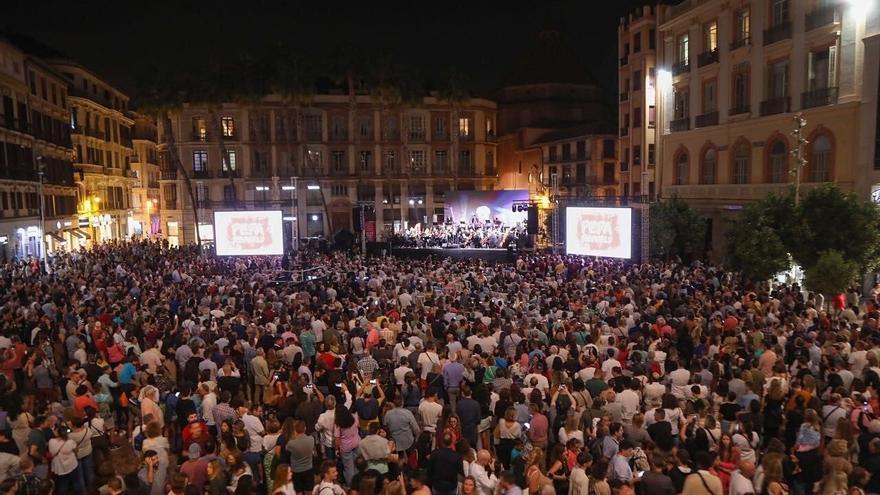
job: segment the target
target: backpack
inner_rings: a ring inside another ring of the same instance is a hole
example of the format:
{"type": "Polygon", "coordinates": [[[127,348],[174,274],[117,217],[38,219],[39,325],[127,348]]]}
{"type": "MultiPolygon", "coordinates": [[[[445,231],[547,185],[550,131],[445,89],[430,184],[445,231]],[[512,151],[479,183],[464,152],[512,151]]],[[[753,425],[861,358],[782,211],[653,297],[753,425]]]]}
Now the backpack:
{"type": "Polygon", "coordinates": [[[598,461],[599,459],[603,459],[603,450],[602,445],[604,437],[596,437],[589,442],[589,451],[593,459],[598,461]]]}

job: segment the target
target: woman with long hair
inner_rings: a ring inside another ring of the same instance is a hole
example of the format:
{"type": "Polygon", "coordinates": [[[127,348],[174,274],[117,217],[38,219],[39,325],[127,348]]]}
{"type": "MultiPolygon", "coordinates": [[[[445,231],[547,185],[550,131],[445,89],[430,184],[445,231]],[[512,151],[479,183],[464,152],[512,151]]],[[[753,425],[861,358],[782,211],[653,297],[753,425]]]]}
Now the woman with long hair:
{"type": "Polygon", "coordinates": [[[551,453],[552,462],[548,469],[547,474],[551,479],[555,490],[557,494],[568,494],[570,470],[568,463],[568,459],[566,455],[566,449],[560,444],[555,444],[551,453]]]}
{"type": "Polygon", "coordinates": [[[812,409],[806,409],[803,422],[799,428],[794,448],[794,452],[801,470],[801,481],[808,491],[812,491],[812,485],[822,479],[822,456],[821,452],[822,432],[821,421],[816,411],[812,409]]]}
{"type": "Polygon", "coordinates": [[[441,423],[437,433],[437,442],[441,441],[445,433],[449,433],[456,443],[460,440],[462,435],[461,430],[461,423],[459,417],[454,413],[450,413],[443,421],[441,418],[441,423]]]}
{"type": "Polygon", "coordinates": [[[267,491],[269,491],[270,495],[295,495],[295,491],[293,485],[293,472],[289,464],[279,464],[276,469],[274,475],[271,479],[271,485],[267,487],[267,491]]]}
{"type": "Polygon", "coordinates": [[[608,462],[603,459],[600,459],[593,463],[589,475],[589,486],[592,494],[599,495],[611,495],[611,489],[606,479],[608,468],[608,462]]]}
{"type": "Polygon", "coordinates": [[[525,473],[526,483],[530,494],[551,495],[555,494],[554,484],[551,479],[542,472],[542,467],[545,463],[544,451],[540,448],[534,448],[529,457],[525,473]]]}
{"type": "Polygon", "coordinates": [[[352,414],[350,410],[344,407],[336,407],[334,414],[334,436],[335,448],[342,460],[345,482],[350,485],[352,482],[356,471],[355,466],[355,462],[360,438],[357,418],[352,414]]]}
{"type": "Polygon", "coordinates": [[[496,454],[502,465],[506,468],[510,466],[510,462],[511,452],[517,439],[521,438],[522,432],[522,427],[516,419],[516,411],[512,406],[506,409],[503,417],[498,423],[495,428],[494,435],[497,441],[496,450],[496,454]]]}
{"type": "Polygon", "coordinates": [[[571,439],[578,439],[583,445],[584,441],[583,433],[579,427],[579,417],[573,412],[566,416],[563,426],[559,428],[557,436],[560,444],[566,444],[571,439]]]}
{"type": "Polygon", "coordinates": [[[227,477],[221,466],[219,460],[215,459],[210,461],[206,467],[206,472],[207,478],[205,488],[207,495],[228,495],[227,486],[227,477]]]}
{"type": "Polygon", "coordinates": [[[463,480],[461,484],[460,495],[478,495],[477,490],[476,479],[472,476],[466,476],[463,480]]]}
{"type": "Polygon", "coordinates": [[[783,423],[783,411],[785,396],[782,386],[782,381],[778,378],[772,378],[764,398],[763,414],[764,422],[763,428],[764,433],[765,443],[771,438],[777,438],[781,427],[783,423]]]}
{"type": "Polygon", "coordinates": [[[739,450],[734,444],[731,435],[728,433],[722,433],[718,443],[718,459],[717,468],[721,471],[730,475],[734,470],[738,469],[738,465],[740,461],[740,454],[739,450]]]}

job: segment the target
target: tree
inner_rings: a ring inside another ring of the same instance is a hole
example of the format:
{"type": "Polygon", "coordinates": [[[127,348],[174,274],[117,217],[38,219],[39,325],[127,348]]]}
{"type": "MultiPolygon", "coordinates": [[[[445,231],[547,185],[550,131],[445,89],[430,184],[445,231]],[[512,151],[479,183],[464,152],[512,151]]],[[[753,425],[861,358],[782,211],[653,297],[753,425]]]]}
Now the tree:
{"type": "Polygon", "coordinates": [[[859,264],[854,261],[848,261],[841,252],[834,250],[826,250],[817,254],[815,263],[805,269],[805,285],[809,290],[829,296],[843,292],[855,282],[859,274],[859,264]]]}
{"type": "Polygon", "coordinates": [[[836,185],[828,184],[810,190],[803,198],[800,205],[800,221],[807,234],[803,239],[794,239],[790,251],[797,262],[806,268],[813,266],[818,262],[821,253],[831,250],[839,252],[846,260],[851,260],[862,270],[870,270],[878,266],[880,253],[880,211],[874,203],[860,198],[855,194],[841,191],[836,185]]]}
{"type": "Polygon", "coordinates": [[[657,257],[668,260],[673,257],[678,257],[684,260],[691,260],[699,257],[702,253],[704,248],[706,223],[704,218],[680,198],[674,196],[669,200],[652,204],[649,211],[650,219],[650,241],[652,253],[657,257]]]}
{"type": "Polygon", "coordinates": [[[167,151],[167,156],[176,171],[183,179],[190,201],[196,244],[201,249],[201,240],[199,230],[199,219],[197,203],[193,186],[187,170],[183,165],[177,147],[177,142],[171,117],[171,113],[181,107],[185,99],[187,83],[172,75],[164,73],[156,68],[140,79],[141,86],[138,91],[140,111],[155,117],[162,131],[162,135],[167,151]]]}
{"type": "Polygon", "coordinates": [[[769,279],[774,275],[790,267],[790,259],[787,249],[773,228],[763,223],[758,223],[755,227],[735,226],[729,231],[728,263],[731,267],[747,278],[754,281],[764,281],[769,279]]]}

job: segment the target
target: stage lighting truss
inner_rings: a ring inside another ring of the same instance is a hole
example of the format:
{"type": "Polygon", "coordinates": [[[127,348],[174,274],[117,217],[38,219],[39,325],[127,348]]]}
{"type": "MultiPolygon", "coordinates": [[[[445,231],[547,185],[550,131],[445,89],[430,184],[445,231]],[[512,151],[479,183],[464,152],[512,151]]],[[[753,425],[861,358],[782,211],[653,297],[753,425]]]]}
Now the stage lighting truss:
{"type": "Polygon", "coordinates": [[[521,212],[526,212],[531,207],[538,207],[538,203],[531,201],[514,201],[512,204],[512,212],[516,213],[521,212]]]}

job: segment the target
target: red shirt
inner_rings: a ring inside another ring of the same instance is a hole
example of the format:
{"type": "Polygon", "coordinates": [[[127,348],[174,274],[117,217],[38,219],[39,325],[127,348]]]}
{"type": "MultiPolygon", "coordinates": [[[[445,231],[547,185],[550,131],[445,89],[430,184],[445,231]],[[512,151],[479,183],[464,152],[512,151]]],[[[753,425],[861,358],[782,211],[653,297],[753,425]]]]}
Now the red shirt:
{"type": "Polygon", "coordinates": [[[78,416],[85,416],[85,407],[92,407],[96,411],[98,410],[98,406],[94,398],[88,395],[83,395],[75,398],[74,405],[76,412],[78,416]]]}

